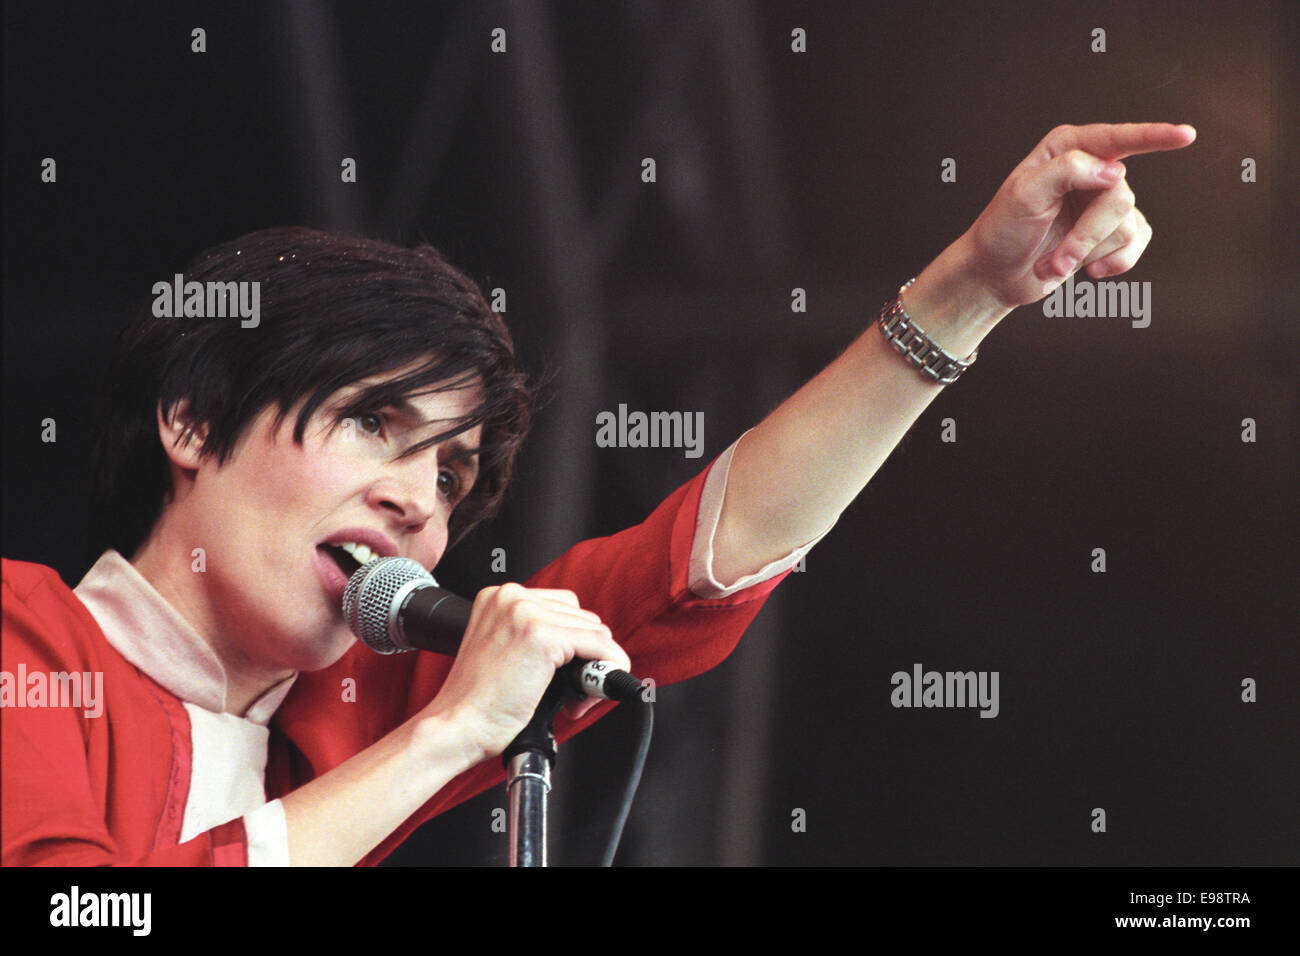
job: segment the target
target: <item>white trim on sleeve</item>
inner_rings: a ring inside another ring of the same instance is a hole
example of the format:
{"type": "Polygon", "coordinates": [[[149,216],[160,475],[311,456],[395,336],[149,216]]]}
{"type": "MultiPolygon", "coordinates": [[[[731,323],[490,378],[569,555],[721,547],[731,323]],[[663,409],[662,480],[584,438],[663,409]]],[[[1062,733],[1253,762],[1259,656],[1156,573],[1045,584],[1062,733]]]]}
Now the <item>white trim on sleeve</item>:
{"type": "Polygon", "coordinates": [[[706,599],[720,599],[761,583],[795,566],[834,526],[834,522],[814,538],[784,557],[769,563],[755,573],[743,577],[729,585],[723,585],[713,575],[714,539],[720,517],[733,455],[744,433],[713,463],[702,492],[693,541],[688,573],[689,588],[699,597],[706,599]]]}
{"type": "Polygon", "coordinates": [[[245,814],[243,818],[248,842],[248,866],[269,867],[286,867],[290,865],[288,845],[287,824],[282,802],[277,799],[245,814]]]}

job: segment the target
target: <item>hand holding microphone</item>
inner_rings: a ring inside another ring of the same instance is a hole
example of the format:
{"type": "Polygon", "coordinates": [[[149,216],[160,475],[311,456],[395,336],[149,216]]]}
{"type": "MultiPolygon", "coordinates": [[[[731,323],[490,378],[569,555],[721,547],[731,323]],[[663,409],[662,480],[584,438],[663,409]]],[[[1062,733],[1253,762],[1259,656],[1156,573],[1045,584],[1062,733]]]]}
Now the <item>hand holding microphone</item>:
{"type": "MultiPolygon", "coordinates": [[[[620,700],[640,692],[640,682],[630,674],[630,660],[595,613],[581,608],[573,592],[509,584],[483,589],[472,604],[439,588],[424,567],[408,558],[386,558],[371,562],[354,573],[343,599],[345,620],[362,641],[381,653],[423,648],[457,656],[432,708],[466,721],[486,756],[501,753],[530,719],[552,679],[571,681],[588,693],[620,700]]],[[[597,703],[590,698],[569,704],[564,711],[575,720],[597,703]]]]}

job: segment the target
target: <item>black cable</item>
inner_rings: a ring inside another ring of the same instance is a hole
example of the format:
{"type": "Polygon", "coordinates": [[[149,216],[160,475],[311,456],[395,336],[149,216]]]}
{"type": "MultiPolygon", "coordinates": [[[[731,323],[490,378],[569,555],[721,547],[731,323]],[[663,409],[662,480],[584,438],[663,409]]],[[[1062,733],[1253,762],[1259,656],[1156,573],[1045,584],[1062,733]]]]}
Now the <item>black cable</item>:
{"type": "Polygon", "coordinates": [[[632,804],[642,776],[649,748],[653,727],[653,703],[639,695],[632,699],[640,701],[640,736],[634,763],[625,788],[606,851],[601,863],[601,867],[612,867],[613,863],[632,804]]]}

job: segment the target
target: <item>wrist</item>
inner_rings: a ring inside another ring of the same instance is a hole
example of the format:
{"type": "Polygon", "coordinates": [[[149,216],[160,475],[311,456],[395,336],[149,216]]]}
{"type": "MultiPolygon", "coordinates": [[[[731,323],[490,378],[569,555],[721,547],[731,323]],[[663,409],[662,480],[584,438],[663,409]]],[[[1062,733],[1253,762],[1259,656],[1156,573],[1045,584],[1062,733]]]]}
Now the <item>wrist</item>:
{"type": "Polygon", "coordinates": [[[967,234],[949,246],[917,276],[916,280],[904,295],[904,306],[908,314],[938,344],[953,355],[962,358],[973,352],[994,327],[1011,311],[974,272],[967,234]]]}
{"type": "Polygon", "coordinates": [[[423,755],[430,765],[442,765],[450,770],[450,778],[457,775],[494,755],[481,741],[480,736],[472,732],[471,723],[453,711],[435,711],[418,716],[410,725],[411,743],[414,749],[423,755]]]}

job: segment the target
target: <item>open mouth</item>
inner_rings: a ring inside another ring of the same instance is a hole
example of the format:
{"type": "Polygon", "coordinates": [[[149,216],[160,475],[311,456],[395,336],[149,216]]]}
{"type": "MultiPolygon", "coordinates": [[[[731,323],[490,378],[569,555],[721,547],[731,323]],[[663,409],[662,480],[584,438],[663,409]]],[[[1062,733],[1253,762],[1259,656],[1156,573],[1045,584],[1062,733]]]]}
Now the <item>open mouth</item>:
{"type": "Polygon", "coordinates": [[[362,567],[364,562],[359,559],[347,545],[323,545],[319,548],[341,569],[345,577],[350,578],[355,571],[362,567]]]}

